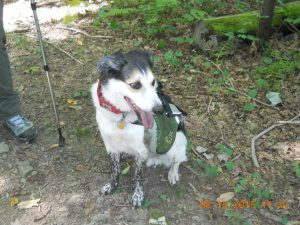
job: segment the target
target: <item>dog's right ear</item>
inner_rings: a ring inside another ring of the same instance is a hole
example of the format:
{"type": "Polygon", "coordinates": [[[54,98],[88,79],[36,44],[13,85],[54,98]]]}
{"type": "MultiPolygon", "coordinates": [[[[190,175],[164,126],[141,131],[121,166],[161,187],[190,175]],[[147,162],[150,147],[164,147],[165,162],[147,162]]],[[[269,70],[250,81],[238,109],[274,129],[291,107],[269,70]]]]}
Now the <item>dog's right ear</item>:
{"type": "Polygon", "coordinates": [[[111,55],[105,56],[102,58],[100,60],[97,65],[97,70],[101,77],[102,78],[114,77],[118,77],[120,74],[120,72],[123,67],[126,63],[122,53],[121,52],[117,52],[111,55]]]}

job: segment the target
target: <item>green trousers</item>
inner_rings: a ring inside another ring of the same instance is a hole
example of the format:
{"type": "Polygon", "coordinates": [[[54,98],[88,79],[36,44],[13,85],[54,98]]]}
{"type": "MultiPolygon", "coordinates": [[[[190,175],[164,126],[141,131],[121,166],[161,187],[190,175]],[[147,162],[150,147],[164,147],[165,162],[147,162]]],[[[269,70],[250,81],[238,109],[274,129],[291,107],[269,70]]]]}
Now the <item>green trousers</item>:
{"type": "Polygon", "coordinates": [[[9,59],[8,58],[5,47],[5,35],[3,27],[3,11],[4,1],[0,0],[0,120],[4,120],[7,119],[12,116],[20,113],[20,101],[19,97],[15,91],[13,89],[13,82],[11,76],[9,59]]]}

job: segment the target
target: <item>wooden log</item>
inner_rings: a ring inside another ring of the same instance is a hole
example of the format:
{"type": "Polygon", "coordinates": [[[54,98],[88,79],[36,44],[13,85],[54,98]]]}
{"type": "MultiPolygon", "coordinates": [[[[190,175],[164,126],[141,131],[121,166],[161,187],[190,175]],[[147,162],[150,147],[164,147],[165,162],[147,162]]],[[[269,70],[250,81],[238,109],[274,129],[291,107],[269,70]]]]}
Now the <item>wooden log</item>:
{"type": "MultiPolygon", "coordinates": [[[[250,11],[252,12],[247,12],[239,14],[219,17],[214,17],[203,20],[202,23],[204,23],[208,29],[219,35],[223,35],[227,32],[234,32],[239,33],[242,29],[244,32],[256,34],[259,24],[259,19],[260,15],[259,11],[250,11]]],[[[300,18],[300,1],[292,2],[275,8],[275,12],[272,24],[273,28],[278,27],[282,24],[282,18],[289,18],[293,19],[300,18]]]]}

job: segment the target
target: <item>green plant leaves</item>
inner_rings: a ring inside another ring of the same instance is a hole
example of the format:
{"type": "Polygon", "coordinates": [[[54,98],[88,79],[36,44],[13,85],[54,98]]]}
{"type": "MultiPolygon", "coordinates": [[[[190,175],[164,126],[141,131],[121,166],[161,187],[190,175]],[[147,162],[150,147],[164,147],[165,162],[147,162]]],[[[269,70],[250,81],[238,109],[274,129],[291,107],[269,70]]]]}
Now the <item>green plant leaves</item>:
{"type": "Polygon", "coordinates": [[[164,39],[160,39],[158,42],[157,47],[160,49],[165,48],[167,44],[166,40],[164,39]]]}
{"type": "Polygon", "coordinates": [[[227,147],[224,145],[219,143],[219,144],[216,145],[216,148],[221,152],[219,153],[224,153],[229,156],[231,156],[233,154],[233,150],[231,148],[227,147]]]}
{"type": "Polygon", "coordinates": [[[265,64],[269,65],[273,63],[273,62],[272,58],[268,57],[265,57],[263,61],[264,61],[265,64]]]}
{"type": "Polygon", "coordinates": [[[268,87],[269,85],[269,83],[264,79],[259,78],[257,81],[257,86],[262,87],[268,87]]]}
{"type": "Polygon", "coordinates": [[[145,198],[142,204],[141,208],[149,208],[152,203],[153,203],[150,199],[146,198],[145,198]]]}
{"type": "Polygon", "coordinates": [[[256,107],[255,105],[247,104],[248,105],[244,105],[243,108],[244,110],[249,112],[254,110],[256,107]]]}
{"type": "Polygon", "coordinates": [[[167,201],[169,197],[168,196],[168,195],[161,193],[159,197],[162,201],[167,201]]]}
{"type": "Polygon", "coordinates": [[[219,171],[220,171],[218,167],[214,166],[211,166],[207,165],[205,167],[206,174],[210,177],[216,177],[218,175],[219,171]]]}
{"type": "Polygon", "coordinates": [[[248,91],[248,96],[250,96],[252,98],[256,98],[256,97],[258,93],[256,89],[252,89],[248,91]]]}
{"type": "Polygon", "coordinates": [[[293,165],[293,167],[297,177],[300,178],[300,165],[295,162],[293,165]]]}
{"type": "Polygon", "coordinates": [[[234,163],[231,161],[227,161],[225,165],[228,170],[231,171],[234,169],[234,163]]]}
{"type": "Polygon", "coordinates": [[[179,66],[179,59],[177,59],[183,55],[181,51],[175,51],[175,52],[172,50],[167,51],[164,55],[164,59],[170,64],[175,66],[179,66]]]}
{"type": "Polygon", "coordinates": [[[176,190],[176,195],[177,197],[181,197],[185,192],[185,188],[183,186],[179,186],[176,190]]]}
{"type": "Polygon", "coordinates": [[[88,96],[88,92],[86,91],[77,91],[75,92],[74,92],[72,96],[74,98],[78,98],[76,99],[80,98],[83,98],[88,96]]]}

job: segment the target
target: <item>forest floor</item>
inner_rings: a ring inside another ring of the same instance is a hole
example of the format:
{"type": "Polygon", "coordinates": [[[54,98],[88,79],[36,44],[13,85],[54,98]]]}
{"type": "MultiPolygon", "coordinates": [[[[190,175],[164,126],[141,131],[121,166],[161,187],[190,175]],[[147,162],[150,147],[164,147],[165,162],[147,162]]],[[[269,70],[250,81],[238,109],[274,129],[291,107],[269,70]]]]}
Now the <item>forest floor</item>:
{"type": "Polygon", "coordinates": [[[20,22],[21,30],[7,34],[7,49],[10,59],[15,88],[20,95],[24,115],[31,119],[38,128],[38,137],[31,143],[21,143],[5,128],[1,126],[1,131],[9,148],[8,152],[0,152],[0,225],[93,225],[104,224],[137,225],[148,224],[152,218],[152,224],[164,224],[164,219],[169,224],[203,225],[228,224],[300,224],[300,181],[299,177],[300,145],[300,133],[299,124],[285,124],[274,129],[258,140],[256,144],[256,152],[260,167],[254,167],[251,157],[251,138],[279,121],[288,120],[299,114],[300,107],[299,69],[290,69],[290,62],[299,58],[299,40],[292,35],[272,39],[269,44],[269,53],[253,53],[250,46],[242,43],[237,43],[235,48],[224,54],[219,56],[222,60],[217,63],[215,55],[200,52],[187,43],[179,44],[168,43],[165,48],[157,49],[157,39],[150,39],[137,32],[109,29],[104,24],[96,28],[92,27],[90,15],[71,23],[71,27],[87,33],[77,32],[66,29],[61,21],[43,23],[41,27],[45,41],[47,61],[50,67],[50,74],[66,141],[65,147],[56,147],[58,137],[46,78],[41,65],[41,55],[38,47],[37,36],[32,18],[29,16],[30,23],[20,22]],[[147,169],[146,173],[145,188],[146,200],[142,208],[136,209],[131,204],[133,181],[134,161],[127,158],[123,161],[120,186],[116,192],[108,196],[99,195],[100,187],[110,179],[110,164],[96,124],[94,108],[88,90],[97,79],[96,64],[102,56],[120,50],[126,51],[133,48],[141,48],[151,51],[155,56],[154,75],[163,82],[165,91],[181,107],[188,113],[186,120],[187,131],[190,142],[188,155],[189,161],[180,166],[180,181],[178,185],[170,186],[167,180],[167,171],[163,168],[147,169]],[[280,91],[283,103],[275,109],[263,105],[235,91],[228,91],[227,80],[239,91],[250,95],[257,91],[256,98],[270,105],[265,96],[267,90],[280,91]],[[264,79],[257,79],[260,68],[286,74],[284,80],[270,79],[268,85],[260,85],[264,79]],[[183,52],[182,56],[178,55],[180,66],[171,66],[165,58],[165,54],[170,48],[183,52]],[[229,203],[221,203],[216,200],[222,193],[235,193],[229,203]],[[37,200],[27,205],[27,209],[19,209],[16,203],[28,200],[37,200]],[[227,70],[231,75],[225,81],[220,77],[220,70],[227,70]],[[83,63],[77,62],[64,53],[60,49],[65,50],[83,63]],[[256,108],[243,107],[250,104],[256,108]]]}

